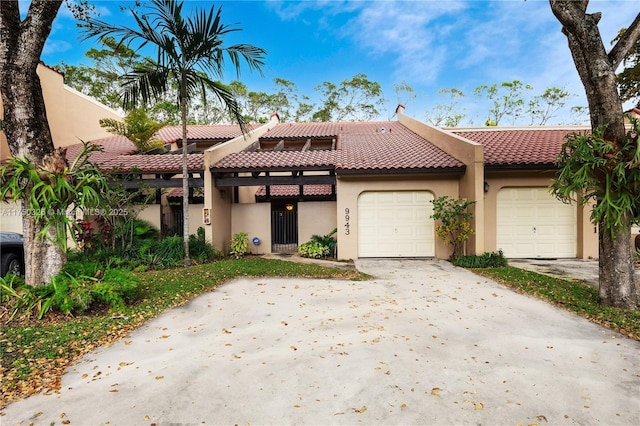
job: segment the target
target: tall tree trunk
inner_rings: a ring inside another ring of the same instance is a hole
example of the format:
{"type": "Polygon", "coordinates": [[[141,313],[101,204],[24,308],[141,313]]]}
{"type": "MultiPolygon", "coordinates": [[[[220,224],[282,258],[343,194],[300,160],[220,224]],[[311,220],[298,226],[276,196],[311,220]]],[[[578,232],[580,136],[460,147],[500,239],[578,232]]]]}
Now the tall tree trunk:
{"type": "MultiPolygon", "coordinates": [[[[0,5],[0,91],[4,107],[3,127],[12,156],[27,157],[35,164],[39,164],[45,155],[53,151],[54,147],[48,123],[44,100],[39,78],[36,72],[42,50],[51,30],[51,26],[63,0],[32,0],[28,13],[24,21],[20,20],[18,0],[1,0],[0,5]]],[[[37,285],[47,282],[60,270],[66,258],[64,252],[49,241],[43,241],[36,236],[41,228],[32,216],[23,216],[23,227],[27,284],[37,285]]]]}
{"type": "Polygon", "coordinates": [[[638,296],[638,283],[633,281],[634,267],[632,262],[627,261],[630,257],[630,239],[631,233],[625,219],[624,224],[614,230],[615,239],[611,232],[604,230],[600,232],[599,237],[600,242],[599,249],[599,257],[600,261],[599,276],[600,287],[599,289],[600,303],[607,306],[611,306],[629,309],[632,309],[637,306],[638,296]],[[602,285],[612,277],[620,277],[623,279],[618,279],[615,286],[602,285]]]}
{"type": "MultiPolygon", "coordinates": [[[[551,9],[562,25],[577,70],[584,86],[589,106],[592,130],[606,126],[604,138],[618,148],[622,146],[626,135],[621,101],[617,90],[615,70],[624,56],[626,46],[630,46],[640,30],[640,13],[625,34],[611,52],[607,53],[598,28],[601,13],[586,14],[588,0],[550,0],[551,9]]],[[[631,254],[630,235],[631,224],[630,211],[622,215],[621,223],[613,228],[613,232],[605,230],[601,223],[599,239],[599,277],[601,304],[629,309],[633,309],[640,304],[640,292],[634,281],[634,268],[631,254]]],[[[601,187],[607,188],[603,181],[601,187]]]]}
{"type": "Polygon", "coordinates": [[[182,133],[182,166],[183,202],[183,243],[185,255],[184,256],[184,266],[189,266],[191,262],[189,256],[189,181],[188,162],[188,155],[187,120],[187,103],[186,84],[184,75],[183,73],[181,80],[181,85],[180,89],[181,93],[180,101],[181,109],[182,133]]]}

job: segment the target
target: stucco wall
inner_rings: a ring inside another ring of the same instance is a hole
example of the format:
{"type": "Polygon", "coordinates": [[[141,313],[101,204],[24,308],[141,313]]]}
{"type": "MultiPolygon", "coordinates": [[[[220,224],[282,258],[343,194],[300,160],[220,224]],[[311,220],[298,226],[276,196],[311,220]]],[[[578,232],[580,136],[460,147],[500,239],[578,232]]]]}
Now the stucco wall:
{"type": "MultiPolygon", "coordinates": [[[[485,211],[484,221],[485,231],[485,251],[497,251],[497,195],[500,189],[505,188],[548,187],[552,182],[554,172],[536,172],[532,171],[529,175],[518,172],[487,173],[484,178],[489,185],[489,190],[485,195],[484,203],[485,211]]],[[[598,236],[589,220],[589,210],[576,205],[577,213],[577,258],[598,258],[598,236]]]]}
{"type": "Polygon", "coordinates": [[[336,202],[332,201],[316,201],[314,202],[300,202],[297,204],[298,212],[298,239],[299,245],[309,241],[312,235],[325,235],[329,233],[337,227],[336,202]]]}
{"type": "Polygon", "coordinates": [[[465,164],[466,168],[465,174],[460,178],[457,197],[476,202],[469,208],[473,216],[470,222],[476,233],[471,236],[467,242],[467,254],[482,254],[486,249],[484,245],[485,239],[484,234],[485,228],[477,225],[484,222],[484,199],[483,195],[484,177],[484,153],[482,145],[453,133],[436,127],[404,115],[404,107],[399,106],[396,112],[399,122],[454,158],[465,164]]]}
{"type": "MultiPolygon", "coordinates": [[[[430,191],[436,198],[446,195],[457,199],[459,195],[458,180],[452,177],[442,176],[425,176],[421,178],[408,179],[404,177],[385,176],[382,180],[378,176],[376,179],[352,178],[338,178],[337,183],[337,222],[338,258],[343,260],[356,259],[358,255],[358,196],[365,191],[430,191]],[[348,208],[348,222],[345,213],[348,208]],[[347,234],[346,229],[347,221],[349,225],[347,234]]],[[[437,258],[448,258],[451,253],[451,248],[444,245],[444,243],[436,237],[435,254],[437,258]]]]}
{"type": "Polygon", "coordinates": [[[255,254],[271,253],[271,233],[270,216],[271,207],[270,203],[255,203],[251,204],[231,204],[232,223],[231,228],[231,235],[240,232],[245,232],[248,234],[249,246],[249,252],[255,254]],[[259,238],[260,244],[256,246],[252,242],[254,237],[259,238]]]}
{"type": "MultiPolygon", "coordinates": [[[[90,141],[110,136],[108,132],[100,127],[99,118],[111,118],[121,120],[122,116],[117,112],[101,104],[95,100],[65,85],[62,74],[41,64],[37,70],[41,82],[48,120],[54,144],[58,147],[76,144],[82,141],[90,141]]],[[[4,132],[0,132],[0,159],[7,159],[10,155],[4,132]]],[[[2,109],[2,102],[0,98],[0,112],[2,109]]]]}
{"type": "Polygon", "coordinates": [[[151,224],[160,231],[161,227],[161,206],[158,204],[154,204],[152,205],[148,205],[138,211],[137,216],[138,219],[143,220],[151,224]]]}

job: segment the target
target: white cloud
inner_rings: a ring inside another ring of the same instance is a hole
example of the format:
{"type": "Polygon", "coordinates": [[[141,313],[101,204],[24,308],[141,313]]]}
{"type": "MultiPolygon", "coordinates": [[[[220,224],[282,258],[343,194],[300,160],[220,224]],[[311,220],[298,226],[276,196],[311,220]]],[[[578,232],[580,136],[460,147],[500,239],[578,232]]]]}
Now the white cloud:
{"type": "Polygon", "coordinates": [[[66,41],[62,40],[57,40],[50,37],[46,42],[43,51],[43,55],[50,55],[69,51],[73,48],[72,44],[66,41]]]}

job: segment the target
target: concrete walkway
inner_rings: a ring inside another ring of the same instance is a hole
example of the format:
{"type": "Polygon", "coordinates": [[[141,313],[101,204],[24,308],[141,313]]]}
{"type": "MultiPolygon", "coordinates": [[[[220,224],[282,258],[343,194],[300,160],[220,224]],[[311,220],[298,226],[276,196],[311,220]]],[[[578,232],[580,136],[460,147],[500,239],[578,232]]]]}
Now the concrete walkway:
{"type": "Polygon", "coordinates": [[[243,279],[230,282],[182,307],[164,314],[115,344],[87,355],[64,376],[60,394],[34,396],[7,406],[0,418],[2,425],[24,424],[118,425],[213,424],[277,424],[454,425],[465,424],[640,425],[640,344],[540,301],[516,293],[491,281],[439,260],[372,260],[355,262],[358,269],[377,277],[363,282],[317,279],[243,279]]]}

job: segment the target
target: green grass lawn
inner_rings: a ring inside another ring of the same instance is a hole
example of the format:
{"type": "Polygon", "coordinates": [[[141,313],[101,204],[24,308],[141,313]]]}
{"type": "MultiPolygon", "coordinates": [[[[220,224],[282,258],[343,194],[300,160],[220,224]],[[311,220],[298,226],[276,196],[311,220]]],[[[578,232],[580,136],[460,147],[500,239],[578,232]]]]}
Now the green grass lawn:
{"type": "Polygon", "coordinates": [[[492,279],[519,292],[537,297],[623,334],[636,340],[640,340],[640,309],[630,311],[614,308],[600,306],[598,290],[579,281],[570,281],[559,279],[513,267],[504,267],[481,269],[470,269],[476,273],[492,279]]]}

